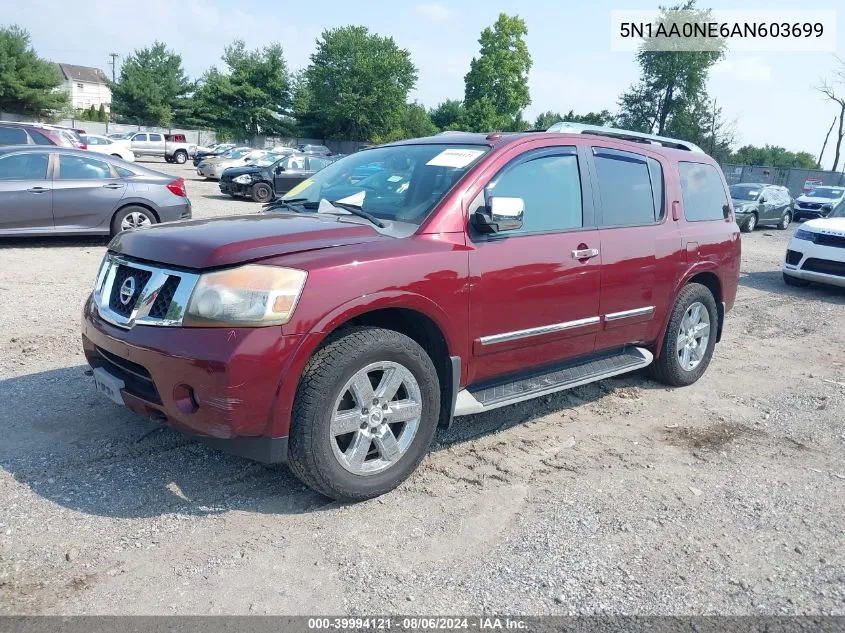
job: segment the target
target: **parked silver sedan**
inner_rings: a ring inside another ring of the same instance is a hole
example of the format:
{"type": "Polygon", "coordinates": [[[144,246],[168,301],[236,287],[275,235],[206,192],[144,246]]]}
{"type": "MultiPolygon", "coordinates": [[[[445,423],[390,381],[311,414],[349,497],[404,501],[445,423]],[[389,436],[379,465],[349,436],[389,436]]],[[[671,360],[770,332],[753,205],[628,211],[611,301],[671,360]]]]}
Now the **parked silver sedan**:
{"type": "Polygon", "coordinates": [[[0,236],[15,236],[49,234],[94,234],[113,235],[124,230],[191,217],[191,203],[187,196],[184,180],[115,157],[50,146],[9,146],[0,148],[0,236]]]}

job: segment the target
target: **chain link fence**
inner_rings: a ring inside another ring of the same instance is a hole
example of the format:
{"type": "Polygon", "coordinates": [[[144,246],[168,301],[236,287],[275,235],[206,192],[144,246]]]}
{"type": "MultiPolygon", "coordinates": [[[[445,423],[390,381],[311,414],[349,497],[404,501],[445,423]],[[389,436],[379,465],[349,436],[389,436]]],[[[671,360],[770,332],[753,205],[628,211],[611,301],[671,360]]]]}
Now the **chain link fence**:
{"type": "Polygon", "coordinates": [[[814,169],[792,168],[779,168],[762,166],[727,164],[721,164],[728,185],[740,183],[764,183],[784,186],[788,188],[793,197],[797,197],[815,185],[838,186],[845,186],[845,173],[814,169]]]}

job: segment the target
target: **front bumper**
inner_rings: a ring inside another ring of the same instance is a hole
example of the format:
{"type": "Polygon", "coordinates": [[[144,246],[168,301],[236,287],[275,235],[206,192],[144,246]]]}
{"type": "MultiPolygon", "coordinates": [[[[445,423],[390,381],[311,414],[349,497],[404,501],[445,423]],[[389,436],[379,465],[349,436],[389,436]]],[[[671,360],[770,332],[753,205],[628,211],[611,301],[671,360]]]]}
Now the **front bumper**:
{"type": "Polygon", "coordinates": [[[221,174],[223,170],[221,169],[217,169],[213,166],[206,166],[202,167],[197,167],[197,174],[201,176],[206,178],[215,179],[219,180],[221,174]]]}
{"type": "Polygon", "coordinates": [[[813,209],[804,209],[796,207],[793,212],[793,217],[795,221],[825,218],[831,213],[831,210],[813,209]]]}
{"type": "Polygon", "coordinates": [[[242,196],[252,196],[252,184],[246,185],[230,181],[226,182],[220,181],[219,186],[221,193],[229,195],[242,196]]]}
{"type": "Polygon", "coordinates": [[[845,249],[833,246],[819,245],[806,240],[800,240],[793,238],[790,242],[782,269],[785,275],[812,282],[841,287],[845,287],[845,249]]]}
{"type": "Polygon", "coordinates": [[[748,223],[748,221],[753,214],[754,213],[748,212],[735,212],[735,220],[737,224],[740,228],[744,228],[748,223]]]}
{"type": "Polygon", "coordinates": [[[278,392],[294,393],[300,364],[292,371],[297,352],[309,335],[283,335],[278,327],[250,328],[196,328],[139,326],[126,330],[104,322],[89,298],[83,311],[82,338],[84,352],[89,363],[94,368],[100,367],[125,382],[120,395],[128,409],[145,416],[162,419],[181,432],[205,438],[216,447],[263,461],[281,461],[284,457],[283,440],[289,428],[290,403],[280,405],[278,392]]]}

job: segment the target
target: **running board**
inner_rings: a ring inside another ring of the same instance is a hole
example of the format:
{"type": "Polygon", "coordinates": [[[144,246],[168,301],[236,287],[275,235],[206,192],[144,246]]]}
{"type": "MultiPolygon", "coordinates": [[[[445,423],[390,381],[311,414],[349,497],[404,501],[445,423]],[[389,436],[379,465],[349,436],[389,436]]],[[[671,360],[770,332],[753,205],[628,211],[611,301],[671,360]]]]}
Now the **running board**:
{"type": "Polygon", "coordinates": [[[648,350],[637,347],[627,347],[612,353],[589,357],[551,368],[541,373],[537,373],[509,382],[488,383],[469,387],[460,391],[457,396],[454,415],[461,416],[479,413],[594,382],[645,367],[652,362],[653,356],[648,350]]]}

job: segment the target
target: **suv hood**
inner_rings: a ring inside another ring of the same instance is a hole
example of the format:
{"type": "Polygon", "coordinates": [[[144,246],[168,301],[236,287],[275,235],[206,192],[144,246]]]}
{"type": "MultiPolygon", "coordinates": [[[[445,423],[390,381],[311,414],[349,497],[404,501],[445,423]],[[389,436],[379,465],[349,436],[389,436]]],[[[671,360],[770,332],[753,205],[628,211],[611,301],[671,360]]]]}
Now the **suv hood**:
{"type": "Polygon", "coordinates": [[[811,197],[804,195],[797,197],[796,202],[808,203],[833,204],[840,202],[843,198],[833,198],[811,197]]]}
{"type": "Polygon", "coordinates": [[[731,203],[735,210],[739,210],[744,207],[754,207],[758,206],[758,203],[754,201],[745,200],[731,199],[731,203]]]}
{"type": "Polygon", "coordinates": [[[270,167],[261,167],[254,165],[247,164],[247,165],[231,167],[227,168],[225,175],[233,178],[245,174],[253,174],[258,173],[270,167]]]}
{"type": "Polygon", "coordinates": [[[845,217],[841,218],[828,218],[816,219],[805,222],[801,226],[802,229],[809,229],[815,232],[845,236],[845,217]]]}
{"type": "Polygon", "coordinates": [[[380,234],[368,225],[338,221],[338,216],[296,215],[283,215],[274,213],[168,223],[140,229],[135,229],[118,234],[108,247],[111,251],[128,256],[172,266],[199,269],[227,266],[277,256],[318,249],[391,239],[380,234]]]}

